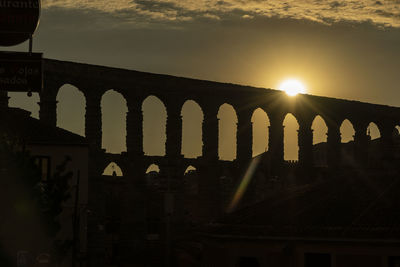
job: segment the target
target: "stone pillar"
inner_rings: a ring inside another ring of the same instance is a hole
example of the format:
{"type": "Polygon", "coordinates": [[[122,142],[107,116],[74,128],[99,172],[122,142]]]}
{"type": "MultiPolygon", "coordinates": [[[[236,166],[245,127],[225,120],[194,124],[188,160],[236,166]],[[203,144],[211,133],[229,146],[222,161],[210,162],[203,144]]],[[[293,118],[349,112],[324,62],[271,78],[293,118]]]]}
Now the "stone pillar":
{"type": "Polygon", "coordinates": [[[283,118],[282,116],[278,114],[270,113],[269,139],[269,154],[271,158],[272,167],[275,168],[279,169],[282,164],[284,160],[284,133],[283,118]]]}
{"type": "Polygon", "coordinates": [[[380,144],[381,148],[380,148],[383,161],[384,160],[392,160],[394,157],[394,148],[393,137],[393,133],[395,129],[395,123],[391,123],[387,122],[382,124],[380,128],[381,132],[381,140],[380,144]]]}
{"type": "Polygon", "coordinates": [[[38,103],[40,107],[39,114],[39,116],[40,120],[50,126],[56,127],[57,121],[57,104],[56,97],[58,89],[58,85],[54,84],[50,82],[46,82],[44,90],[40,93],[40,102],[38,103]]]}
{"type": "Polygon", "coordinates": [[[336,124],[331,124],[333,125],[328,125],[327,144],[327,163],[330,168],[334,169],[340,166],[341,164],[341,138],[340,127],[336,124]]]}
{"type": "Polygon", "coordinates": [[[299,156],[299,162],[302,167],[312,167],[313,165],[313,131],[311,128],[312,121],[310,120],[306,120],[308,121],[304,121],[300,122],[298,133],[299,156]]]}
{"type": "Polygon", "coordinates": [[[217,116],[218,112],[218,107],[214,106],[204,107],[204,118],[202,127],[203,149],[202,155],[204,159],[218,160],[218,144],[219,124],[217,116]]]}
{"type": "Polygon", "coordinates": [[[368,151],[369,141],[368,143],[369,138],[367,134],[367,124],[365,123],[357,123],[353,125],[355,129],[354,144],[354,156],[357,168],[358,167],[363,167],[367,165],[368,161],[368,151]]]}
{"type": "Polygon", "coordinates": [[[250,111],[246,110],[238,113],[238,117],[237,138],[237,159],[240,160],[248,160],[252,158],[252,125],[251,118],[252,114],[250,111]]]}
{"type": "Polygon", "coordinates": [[[199,188],[198,205],[200,220],[203,222],[207,222],[215,218],[219,215],[220,211],[219,203],[220,199],[219,183],[220,175],[220,170],[218,160],[218,149],[219,127],[218,115],[219,105],[212,103],[202,104],[204,118],[202,126],[202,137],[203,141],[202,154],[202,159],[198,167],[199,176],[203,178],[199,180],[199,188]]]}
{"type": "Polygon", "coordinates": [[[166,156],[176,158],[182,157],[181,153],[182,141],[182,124],[181,107],[172,101],[168,103],[167,110],[166,135],[167,133],[166,148],[166,156]]]}
{"type": "Polygon", "coordinates": [[[133,154],[139,156],[144,156],[143,147],[143,115],[141,107],[141,101],[133,101],[128,101],[127,125],[127,134],[126,138],[127,150],[129,154],[133,154]]]}
{"type": "Polygon", "coordinates": [[[85,126],[85,134],[92,148],[97,149],[101,149],[102,142],[102,138],[101,103],[101,95],[91,95],[86,98],[86,103],[85,126]]]}

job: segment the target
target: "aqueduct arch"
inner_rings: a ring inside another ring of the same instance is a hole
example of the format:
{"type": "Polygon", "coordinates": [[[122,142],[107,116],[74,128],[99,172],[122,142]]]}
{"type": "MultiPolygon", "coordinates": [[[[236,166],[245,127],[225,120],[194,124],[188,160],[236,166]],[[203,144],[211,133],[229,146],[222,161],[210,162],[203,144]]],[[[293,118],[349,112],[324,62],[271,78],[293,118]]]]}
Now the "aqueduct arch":
{"type": "MultiPolygon", "coordinates": [[[[292,113],[299,125],[298,133],[299,165],[308,168],[313,166],[313,133],[312,124],[317,115],[323,119],[327,127],[326,150],[328,166],[334,168],[340,163],[342,136],[340,130],[343,120],[348,119],[354,128],[354,157],[360,167],[365,161],[365,150],[368,145],[367,126],[372,121],[376,123],[382,136],[379,143],[381,152],[385,159],[391,159],[393,155],[393,132],[396,126],[400,124],[400,108],[310,95],[299,95],[293,98],[280,91],[261,88],[183,78],[84,64],[44,59],[44,88],[40,95],[40,119],[51,126],[57,126],[57,96],[59,88],[65,84],[72,84],[84,94],[86,100],[85,117],[85,135],[88,141],[90,150],[89,173],[89,207],[97,213],[89,224],[95,225],[91,233],[92,238],[88,243],[96,258],[101,248],[96,242],[101,239],[102,233],[96,230],[102,222],[104,210],[100,205],[104,201],[98,178],[109,163],[114,162],[120,167],[125,177],[119,182],[123,183],[126,197],[122,205],[123,213],[128,215],[121,224],[121,230],[124,234],[126,251],[136,251],[132,248],[142,233],[145,215],[143,195],[146,190],[144,178],[147,167],[154,163],[160,167],[160,178],[181,179],[188,165],[196,166],[196,171],[199,175],[199,191],[209,213],[209,217],[217,216],[219,211],[215,204],[222,199],[217,196],[221,178],[231,174],[240,177],[252,158],[253,133],[251,120],[254,110],[260,107],[267,115],[269,120],[268,135],[268,146],[269,166],[280,167],[284,161],[284,128],[283,124],[286,114],[292,113]],[[121,94],[127,103],[126,125],[126,152],[119,154],[110,154],[101,149],[102,139],[102,119],[101,98],[110,88],[121,94]],[[142,103],[151,95],[156,96],[164,105],[167,113],[166,126],[165,156],[150,156],[144,154],[143,143],[143,120],[142,103]],[[203,112],[202,131],[202,150],[201,157],[193,158],[184,158],[182,154],[182,121],[181,112],[183,104],[189,100],[196,102],[203,112]],[[223,103],[229,103],[237,114],[236,160],[230,162],[218,160],[219,131],[218,110],[223,103]]],[[[226,195],[230,196],[229,187],[226,195]]]]}
{"type": "MultiPolygon", "coordinates": [[[[141,111],[142,102],[150,95],[156,95],[165,105],[168,113],[167,126],[166,157],[175,158],[181,158],[182,121],[181,116],[181,108],[186,101],[192,100],[199,104],[204,114],[203,127],[203,158],[218,159],[218,122],[217,118],[218,108],[224,103],[230,103],[237,113],[238,122],[237,129],[237,160],[249,160],[252,156],[252,139],[251,118],[253,111],[260,107],[267,113],[270,120],[269,135],[269,146],[274,155],[276,161],[282,161],[283,148],[282,139],[283,128],[282,123],[285,114],[292,113],[299,121],[299,161],[306,164],[312,158],[309,154],[312,147],[312,133],[311,124],[316,115],[320,115],[326,122],[328,127],[328,140],[331,156],[335,154],[332,148],[340,143],[340,124],[346,117],[354,124],[355,132],[355,146],[361,149],[367,137],[366,127],[371,120],[376,123],[381,132],[383,150],[388,150],[387,145],[390,141],[395,126],[399,124],[400,118],[400,109],[392,107],[331,98],[306,95],[300,95],[294,98],[287,97],[284,93],[274,90],[190,79],[97,66],[46,59],[44,63],[44,73],[45,77],[44,88],[40,95],[40,119],[51,125],[56,125],[56,110],[57,104],[56,97],[61,86],[65,84],[72,84],[84,93],[86,99],[85,134],[93,148],[100,148],[101,142],[101,97],[110,87],[120,93],[127,101],[128,108],[126,141],[127,145],[127,154],[143,156],[143,138],[142,131],[143,115],[141,111]]],[[[385,156],[390,156],[390,151],[386,151],[385,156]]]]}

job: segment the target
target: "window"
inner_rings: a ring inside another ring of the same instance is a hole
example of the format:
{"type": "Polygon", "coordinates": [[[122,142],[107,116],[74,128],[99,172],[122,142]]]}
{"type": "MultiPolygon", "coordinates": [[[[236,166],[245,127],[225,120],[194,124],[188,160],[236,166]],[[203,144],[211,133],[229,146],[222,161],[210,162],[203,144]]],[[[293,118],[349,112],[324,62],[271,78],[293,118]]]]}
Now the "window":
{"type": "Polygon", "coordinates": [[[42,180],[43,181],[47,181],[50,177],[50,157],[46,156],[36,156],[35,159],[35,163],[39,168],[42,180]]]}
{"type": "Polygon", "coordinates": [[[307,267],[330,267],[331,265],[331,256],[330,254],[322,253],[305,253],[304,258],[305,263],[304,266],[307,267]]]}

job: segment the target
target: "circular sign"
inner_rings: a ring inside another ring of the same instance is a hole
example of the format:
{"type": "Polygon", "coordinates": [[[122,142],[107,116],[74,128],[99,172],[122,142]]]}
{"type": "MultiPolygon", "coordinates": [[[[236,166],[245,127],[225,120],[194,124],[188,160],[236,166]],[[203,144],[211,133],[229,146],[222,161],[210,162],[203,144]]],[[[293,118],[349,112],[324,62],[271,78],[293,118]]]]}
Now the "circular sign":
{"type": "Polygon", "coordinates": [[[33,34],[37,27],[39,22],[40,12],[40,0],[0,0],[0,46],[10,46],[19,44],[29,39],[29,37],[33,34]]]}

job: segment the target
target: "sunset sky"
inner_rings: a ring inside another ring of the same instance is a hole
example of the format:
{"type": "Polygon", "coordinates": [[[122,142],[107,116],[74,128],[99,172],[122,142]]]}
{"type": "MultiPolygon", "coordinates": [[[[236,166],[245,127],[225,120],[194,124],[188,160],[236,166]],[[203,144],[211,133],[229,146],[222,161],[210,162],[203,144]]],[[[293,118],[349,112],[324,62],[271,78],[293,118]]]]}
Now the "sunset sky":
{"type": "MultiPolygon", "coordinates": [[[[298,1],[256,0],[252,1],[232,0],[221,1],[209,0],[55,0],[44,0],[40,24],[34,39],[34,50],[42,53],[48,58],[96,64],[160,73],[270,88],[275,88],[287,78],[297,78],[305,84],[308,93],[318,95],[400,106],[400,0],[376,1],[368,0],[348,1],[306,0],[298,1]]],[[[19,94],[12,94],[11,105],[23,106],[37,114],[36,97],[29,99],[19,94]]],[[[7,48],[14,50],[26,50],[27,43],[15,48],[7,48]]],[[[67,99],[67,108],[77,104],[67,99]]]]}

